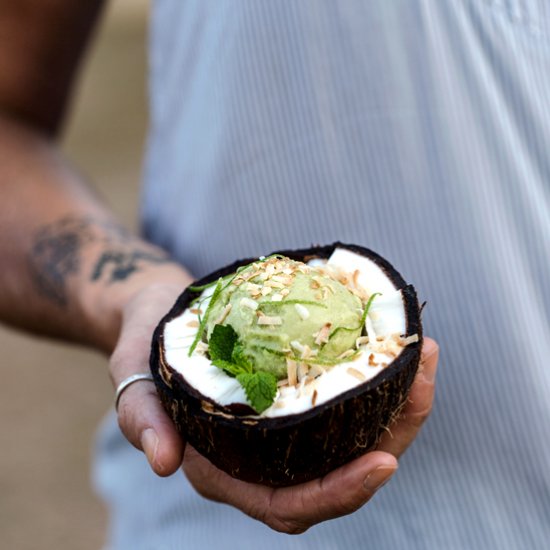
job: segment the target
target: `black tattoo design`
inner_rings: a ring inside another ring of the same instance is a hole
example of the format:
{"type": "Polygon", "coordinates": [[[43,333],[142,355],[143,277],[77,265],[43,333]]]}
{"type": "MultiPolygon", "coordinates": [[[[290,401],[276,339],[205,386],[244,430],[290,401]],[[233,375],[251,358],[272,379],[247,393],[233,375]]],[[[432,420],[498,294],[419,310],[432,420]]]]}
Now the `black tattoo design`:
{"type": "Polygon", "coordinates": [[[82,220],[78,221],[70,218],[66,218],[51,226],[44,228],[37,233],[31,253],[30,264],[32,276],[38,289],[42,295],[61,306],[67,306],[66,279],[80,270],[81,264],[80,252],[83,246],[94,239],[88,223],[82,220]]]}
{"type": "Polygon", "coordinates": [[[36,235],[29,260],[30,270],[37,289],[42,295],[62,308],[68,305],[68,282],[71,276],[79,275],[83,268],[82,254],[84,248],[91,243],[102,243],[104,247],[92,269],[90,280],[96,282],[103,280],[108,284],[123,281],[149,263],[157,264],[171,261],[169,257],[160,251],[150,248],[136,240],[127,230],[115,224],[84,218],[67,217],[51,225],[42,228],[36,235]]]}
{"type": "Polygon", "coordinates": [[[141,250],[132,250],[130,251],[107,251],[103,252],[93,271],[91,278],[92,281],[99,280],[105,272],[110,270],[107,283],[111,283],[127,279],[130,275],[139,270],[140,266],[139,262],[162,263],[168,261],[167,257],[163,255],[141,250]]]}

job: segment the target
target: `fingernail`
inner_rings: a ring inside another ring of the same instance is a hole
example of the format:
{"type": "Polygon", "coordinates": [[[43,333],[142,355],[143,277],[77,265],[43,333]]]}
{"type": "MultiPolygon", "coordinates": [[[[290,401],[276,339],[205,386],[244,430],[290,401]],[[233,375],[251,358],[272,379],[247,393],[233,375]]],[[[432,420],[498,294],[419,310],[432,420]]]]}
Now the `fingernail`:
{"type": "Polygon", "coordinates": [[[159,440],[157,435],[154,429],[148,428],[142,433],[141,438],[141,444],[144,452],[151,466],[154,467],[155,463],[158,445],[159,440]]]}
{"type": "Polygon", "coordinates": [[[388,482],[397,469],[397,467],[385,466],[380,466],[377,468],[366,477],[363,484],[365,489],[368,493],[373,494],[384,485],[388,482]]]}

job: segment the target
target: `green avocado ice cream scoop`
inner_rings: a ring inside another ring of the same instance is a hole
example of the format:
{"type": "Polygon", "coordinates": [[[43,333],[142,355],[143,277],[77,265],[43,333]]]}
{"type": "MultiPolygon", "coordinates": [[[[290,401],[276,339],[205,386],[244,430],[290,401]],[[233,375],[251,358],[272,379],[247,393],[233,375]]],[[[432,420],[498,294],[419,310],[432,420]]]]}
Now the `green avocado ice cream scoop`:
{"type": "Polygon", "coordinates": [[[311,267],[303,263],[279,256],[274,256],[250,264],[224,283],[223,288],[212,305],[206,323],[206,334],[209,339],[216,325],[231,326],[238,337],[241,352],[253,366],[254,370],[271,373],[279,380],[287,378],[287,360],[313,364],[330,365],[337,363],[341,355],[355,347],[356,339],[361,335],[364,307],[361,299],[340,282],[327,275],[322,268],[311,267]]]}

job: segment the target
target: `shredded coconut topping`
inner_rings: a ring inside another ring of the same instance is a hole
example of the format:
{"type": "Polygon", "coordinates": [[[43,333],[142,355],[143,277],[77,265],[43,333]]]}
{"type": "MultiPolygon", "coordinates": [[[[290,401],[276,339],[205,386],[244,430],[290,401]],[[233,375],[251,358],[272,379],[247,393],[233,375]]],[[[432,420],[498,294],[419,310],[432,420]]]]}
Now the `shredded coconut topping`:
{"type": "Polygon", "coordinates": [[[241,299],[239,303],[241,307],[245,307],[255,311],[258,309],[258,305],[260,305],[256,301],[245,297],[241,299]]]}
{"type": "Polygon", "coordinates": [[[258,317],[258,325],[269,325],[273,326],[282,325],[283,322],[281,317],[279,316],[272,316],[262,315],[258,317]]]}
{"type": "Polygon", "coordinates": [[[295,304],[295,309],[302,320],[307,320],[310,316],[310,312],[304,305],[296,303],[298,304],[295,304]]]}

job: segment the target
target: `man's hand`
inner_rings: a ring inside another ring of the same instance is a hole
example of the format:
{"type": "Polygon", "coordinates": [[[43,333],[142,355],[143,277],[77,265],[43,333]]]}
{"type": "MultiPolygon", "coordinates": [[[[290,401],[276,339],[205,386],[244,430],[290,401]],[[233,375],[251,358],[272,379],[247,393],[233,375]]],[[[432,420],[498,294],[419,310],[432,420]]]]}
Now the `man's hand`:
{"type": "MultiPolygon", "coordinates": [[[[276,530],[288,533],[301,533],[317,523],[351,513],[367,503],[380,487],[389,480],[397,468],[397,459],[413,441],[430,411],[434,394],[434,382],[438,359],[438,346],[433,340],[425,338],[420,368],[411,390],[408,401],[399,418],[384,435],[376,451],[372,451],[319,479],[291,487],[275,489],[237,480],[217,468],[188,444],[185,449],[181,438],[161,406],[154,385],[149,382],[140,382],[132,385],[122,395],[118,408],[120,426],[129,441],[144,451],[153,470],[162,477],[174,473],[183,462],[183,470],[197,492],[206,498],[229,504],[276,530]]],[[[173,304],[182,288],[166,285],[146,286],[124,309],[121,337],[111,360],[111,375],[115,385],[131,374],[148,371],[148,359],[152,332],[160,319],[173,304]]]]}

